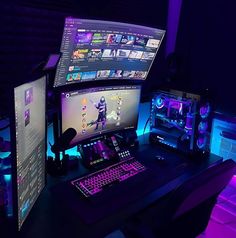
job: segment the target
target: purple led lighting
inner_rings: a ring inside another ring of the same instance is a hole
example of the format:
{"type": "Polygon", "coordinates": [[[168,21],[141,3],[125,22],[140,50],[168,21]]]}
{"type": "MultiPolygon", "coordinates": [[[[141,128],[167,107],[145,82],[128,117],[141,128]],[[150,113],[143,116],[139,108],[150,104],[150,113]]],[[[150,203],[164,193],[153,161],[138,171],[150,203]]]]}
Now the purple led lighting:
{"type": "Polygon", "coordinates": [[[235,174],[232,178],[231,182],[229,183],[236,188],[236,176],[235,174]]]}
{"type": "Polygon", "coordinates": [[[187,114],[185,129],[190,130],[192,130],[193,119],[193,115],[190,113],[187,114]]]}
{"type": "Polygon", "coordinates": [[[175,108],[173,109],[179,110],[181,107],[182,105],[183,104],[178,101],[174,100],[170,100],[169,107],[171,108],[175,108]]]}
{"type": "Polygon", "coordinates": [[[182,114],[183,104],[181,102],[179,108],[179,113],[182,114]]]}
{"type": "Polygon", "coordinates": [[[182,0],[169,0],[168,13],[167,33],[166,48],[166,56],[170,55],[169,54],[174,52],[175,50],[176,39],[178,30],[179,20],[181,10],[182,0]]]}
{"type": "Polygon", "coordinates": [[[198,126],[198,132],[201,133],[205,133],[206,132],[208,128],[208,124],[207,121],[201,121],[198,126]]]}
{"type": "Polygon", "coordinates": [[[60,59],[60,54],[51,54],[49,57],[49,58],[45,66],[44,65],[44,70],[50,69],[56,67],[57,64],[59,59],[60,59]]]}
{"type": "Polygon", "coordinates": [[[135,160],[131,159],[125,161],[123,161],[115,165],[113,165],[102,170],[96,172],[87,176],[77,179],[71,182],[73,186],[75,186],[87,197],[91,196],[103,190],[103,185],[108,185],[114,182],[115,181],[123,181],[145,170],[146,168],[139,162],[135,160]]]}
{"type": "Polygon", "coordinates": [[[197,140],[197,144],[198,148],[202,149],[203,148],[206,146],[207,140],[206,136],[201,136],[203,137],[199,137],[197,140]]]}
{"type": "Polygon", "coordinates": [[[210,107],[209,103],[207,103],[203,105],[200,107],[200,115],[202,119],[203,117],[203,119],[208,117],[210,112],[210,107]]]}

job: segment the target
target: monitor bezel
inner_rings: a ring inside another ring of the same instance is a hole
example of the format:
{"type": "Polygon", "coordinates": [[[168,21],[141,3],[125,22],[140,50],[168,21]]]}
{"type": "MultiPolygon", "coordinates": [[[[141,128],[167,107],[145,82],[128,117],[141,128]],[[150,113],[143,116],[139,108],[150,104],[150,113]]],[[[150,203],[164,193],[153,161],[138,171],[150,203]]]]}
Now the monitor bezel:
{"type": "MultiPolygon", "coordinates": [[[[147,72],[145,79],[131,78],[118,79],[114,78],[101,79],[97,80],[80,81],[72,82],[68,84],[64,83],[63,85],[55,85],[56,79],[57,70],[58,65],[57,64],[56,71],[53,86],[54,89],[59,88],[66,86],[72,85],[83,84],[89,82],[94,82],[98,81],[105,82],[112,81],[116,84],[116,81],[123,81],[123,84],[126,84],[126,82],[137,83],[143,83],[147,80],[153,64],[155,60],[166,34],[166,30],[161,29],[159,28],[146,26],[141,24],[137,24],[133,23],[108,20],[98,19],[92,19],[81,18],[69,16],[65,18],[64,23],[63,31],[61,40],[60,51],[61,51],[61,47],[64,35],[65,29],[65,27],[67,19],[72,19],[84,21],[89,22],[105,23],[116,24],[125,26],[134,27],[152,30],[158,30],[163,32],[163,37],[161,38],[159,46],[151,63],[147,72]]],[[[63,55],[63,52],[60,52],[61,54],[60,59],[58,62],[62,59],[63,55]]]]}
{"type": "MultiPolygon", "coordinates": [[[[64,88],[64,90],[58,90],[56,94],[57,101],[59,106],[58,111],[58,120],[59,124],[58,128],[59,132],[59,136],[61,136],[63,132],[62,129],[62,107],[61,94],[64,93],[72,91],[85,90],[85,89],[89,90],[91,88],[101,88],[106,86],[106,87],[125,86],[134,86],[139,87],[140,91],[140,95],[138,105],[138,111],[136,123],[134,127],[133,128],[121,129],[120,128],[116,130],[108,131],[100,134],[94,135],[76,142],[72,143],[68,149],[78,145],[81,144],[96,140],[96,138],[100,138],[104,136],[108,136],[114,134],[116,134],[124,132],[133,131],[137,130],[138,124],[139,113],[140,103],[141,99],[142,85],[138,84],[124,84],[124,82],[123,82],[120,84],[110,84],[108,85],[106,81],[106,84],[97,86],[94,85],[90,87],[86,87],[84,84],[83,87],[73,87],[73,89],[72,90],[68,90],[69,88],[71,89],[71,87],[64,88]]],[[[81,86],[79,85],[78,85],[76,86],[81,86]]]]}
{"type": "MultiPolygon", "coordinates": [[[[16,155],[17,157],[16,138],[16,124],[15,117],[16,119],[15,106],[15,91],[14,93],[15,88],[16,88],[25,84],[32,83],[38,80],[43,79],[45,80],[45,183],[43,188],[40,194],[43,192],[47,183],[46,161],[47,157],[47,119],[46,115],[47,107],[47,83],[46,76],[44,75],[39,77],[33,76],[32,77],[30,81],[19,84],[11,88],[10,93],[11,98],[10,103],[10,129],[11,149],[11,153],[12,161],[11,159],[12,175],[12,196],[13,216],[14,217],[10,218],[10,222],[14,223],[12,225],[14,231],[19,232],[22,228],[27,220],[28,215],[25,220],[22,224],[20,228],[19,227],[19,222],[18,213],[19,209],[18,204],[18,198],[17,177],[17,162],[16,155]]],[[[35,204],[35,202],[32,207],[32,209],[35,204]]]]}
{"type": "Polygon", "coordinates": [[[224,121],[228,123],[236,124],[236,115],[232,115],[228,114],[218,111],[213,111],[213,115],[212,119],[215,120],[213,119],[224,121]]]}

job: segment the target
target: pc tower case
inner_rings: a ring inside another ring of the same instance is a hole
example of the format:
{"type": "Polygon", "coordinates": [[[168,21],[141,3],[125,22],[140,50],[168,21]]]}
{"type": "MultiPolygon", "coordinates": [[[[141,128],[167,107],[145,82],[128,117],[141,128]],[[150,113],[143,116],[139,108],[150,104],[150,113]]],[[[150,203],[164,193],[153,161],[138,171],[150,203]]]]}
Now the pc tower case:
{"type": "Polygon", "coordinates": [[[153,94],[151,105],[150,126],[150,142],[164,145],[186,153],[193,154],[199,153],[202,154],[208,154],[209,150],[210,141],[211,119],[211,112],[210,103],[206,100],[197,95],[174,90],[168,91],[158,91],[153,94]]]}

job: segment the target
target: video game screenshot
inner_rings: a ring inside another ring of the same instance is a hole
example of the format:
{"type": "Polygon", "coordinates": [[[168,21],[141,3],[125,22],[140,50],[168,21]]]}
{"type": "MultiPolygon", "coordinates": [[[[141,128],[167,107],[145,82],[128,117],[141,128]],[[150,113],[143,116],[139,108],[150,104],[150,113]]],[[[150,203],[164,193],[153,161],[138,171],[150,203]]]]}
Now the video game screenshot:
{"type": "Polygon", "coordinates": [[[55,87],[78,82],[112,79],[126,79],[145,80],[159,48],[165,33],[165,31],[148,27],[134,25],[130,24],[91,20],[67,18],[65,24],[61,47],[62,57],[58,65],[54,85],[55,87]]]}
{"type": "Polygon", "coordinates": [[[77,131],[76,137],[72,140],[71,144],[73,144],[84,139],[85,139],[108,132],[123,129],[131,129],[136,127],[138,115],[140,96],[141,86],[134,86],[110,86],[87,89],[63,93],[61,94],[62,106],[62,132],[71,127],[77,131]]]}

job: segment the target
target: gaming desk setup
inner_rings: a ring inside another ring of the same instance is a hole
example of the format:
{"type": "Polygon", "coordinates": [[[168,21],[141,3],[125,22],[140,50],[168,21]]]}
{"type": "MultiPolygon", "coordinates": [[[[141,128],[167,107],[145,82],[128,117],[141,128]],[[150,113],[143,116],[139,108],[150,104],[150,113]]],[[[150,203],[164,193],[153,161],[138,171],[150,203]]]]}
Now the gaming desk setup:
{"type": "Polygon", "coordinates": [[[154,91],[151,97],[149,114],[141,135],[137,136],[138,119],[142,117],[140,110],[140,104],[142,87],[160,47],[165,34],[164,30],[124,23],[94,20],[79,19],[68,17],[65,22],[60,54],[52,54],[44,69],[56,69],[54,88],[56,111],[53,116],[53,128],[54,144],[47,145],[47,94],[48,80],[47,75],[14,88],[12,95],[12,118],[10,118],[11,154],[1,159],[0,202],[1,222],[9,221],[13,230],[25,237],[31,237],[35,231],[39,232],[45,225],[37,226],[37,221],[32,222],[41,206],[45,208],[54,204],[44,219],[55,219],[56,232],[52,227],[40,232],[48,238],[52,232],[57,237],[76,232],[83,237],[103,237],[114,229],[118,229],[124,223],[133,216],[177,188],[182,183],[212,166],[222,163],[222,158],[210,153],[212,114],[211,104],[207,97],[172,89],[154,91]],[[76,148],[76,156],[72,156],[66,152],[71,148],[76,148]],[[54,218],[59,214],[69,222],[56,221],[63,218],[54,218]],[[141,143],[140,137],[148,136],[145,143],[141,143]],[[47,150],[51,150],[55,156],[47,156],[47,150]],[[42,200],[52,200],[52,204],[47,201],[44,206],[42,200]],[[145,134],[148,125],[149,134],[145,134]],[[60,223],[65,228],[58,228],[60,223]]]}

